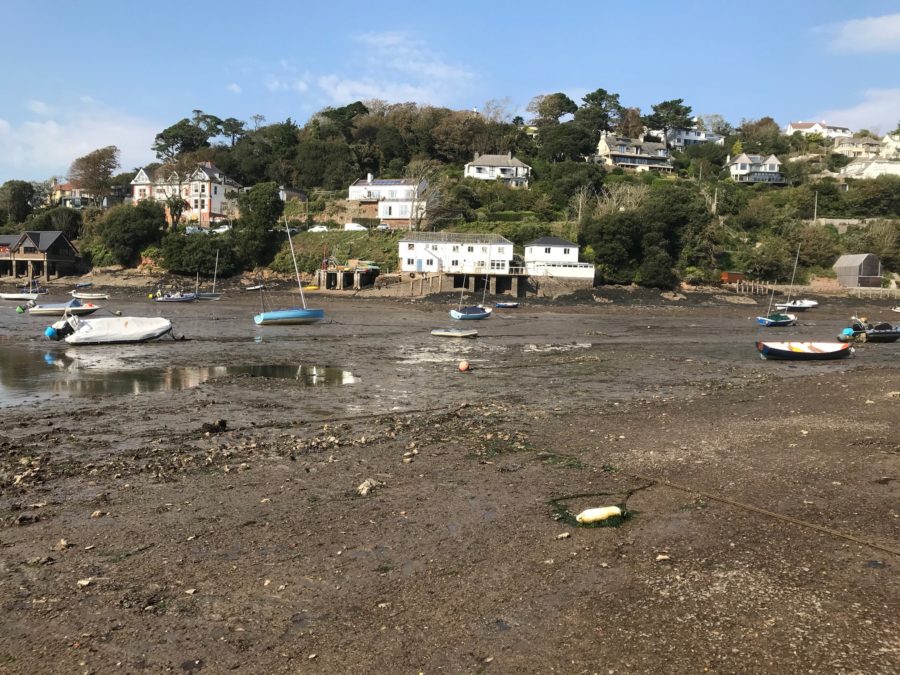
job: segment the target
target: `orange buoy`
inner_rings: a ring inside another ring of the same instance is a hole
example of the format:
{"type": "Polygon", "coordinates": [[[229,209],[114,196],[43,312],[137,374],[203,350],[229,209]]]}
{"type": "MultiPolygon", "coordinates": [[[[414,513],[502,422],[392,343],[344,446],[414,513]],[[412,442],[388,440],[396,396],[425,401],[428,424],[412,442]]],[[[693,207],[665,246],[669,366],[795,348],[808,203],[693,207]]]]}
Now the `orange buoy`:
{"type": "Polygon", "coordinates": [[[458,370],[461,372],[465,372],[469,371],[470,367],[470,365],[467,360],[463,360],[459,362],[458,366],[458,370]]]}

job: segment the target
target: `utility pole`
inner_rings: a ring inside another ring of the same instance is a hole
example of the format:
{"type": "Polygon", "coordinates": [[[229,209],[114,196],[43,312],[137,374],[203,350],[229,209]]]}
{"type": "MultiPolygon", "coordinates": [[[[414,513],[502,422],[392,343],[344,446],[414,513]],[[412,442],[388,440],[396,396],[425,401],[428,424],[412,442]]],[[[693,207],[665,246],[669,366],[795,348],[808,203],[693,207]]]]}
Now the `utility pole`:
{"type": "Polygon", "coordinates": [[[814,198],[814,211],[813,224],[816,224],[817,220],[817,205],[818,191],[815,191],[814,198]]]}
{"type": "Polygon", "coordinates": [[[716,187],[714,191],[714,198],[712,206],[712,211],[715,216],[717,213],[717,196],[718,188],[716,187]]]}

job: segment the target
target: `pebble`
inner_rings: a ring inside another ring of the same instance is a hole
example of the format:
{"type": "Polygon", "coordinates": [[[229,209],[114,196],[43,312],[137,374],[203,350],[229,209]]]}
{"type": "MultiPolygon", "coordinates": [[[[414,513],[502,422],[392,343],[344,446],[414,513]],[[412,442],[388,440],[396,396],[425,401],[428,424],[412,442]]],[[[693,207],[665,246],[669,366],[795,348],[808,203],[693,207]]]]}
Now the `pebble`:
{"type": "Polygon", "coordinates": [[[558,540],[568,539],[571,536],[569,532],[564,532],[557,535],[556,538],[558,540]]]}

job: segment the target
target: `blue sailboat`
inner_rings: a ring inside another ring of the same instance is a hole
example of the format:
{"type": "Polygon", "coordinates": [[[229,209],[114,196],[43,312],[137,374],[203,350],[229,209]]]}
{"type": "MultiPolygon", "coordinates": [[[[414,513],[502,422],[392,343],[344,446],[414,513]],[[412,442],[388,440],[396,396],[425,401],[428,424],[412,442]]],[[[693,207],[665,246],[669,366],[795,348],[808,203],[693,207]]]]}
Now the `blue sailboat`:
{"type": "Polygon", "coordinates": [[[294,307],[261,312],[254,316],[254,322],[258,325],[298,325],[315,323],[324,319],[324,309],[307,308],[292,242],[290,230],[285,218],[285,224],[289,245],[301,298],[302,307],[294,307]]]}

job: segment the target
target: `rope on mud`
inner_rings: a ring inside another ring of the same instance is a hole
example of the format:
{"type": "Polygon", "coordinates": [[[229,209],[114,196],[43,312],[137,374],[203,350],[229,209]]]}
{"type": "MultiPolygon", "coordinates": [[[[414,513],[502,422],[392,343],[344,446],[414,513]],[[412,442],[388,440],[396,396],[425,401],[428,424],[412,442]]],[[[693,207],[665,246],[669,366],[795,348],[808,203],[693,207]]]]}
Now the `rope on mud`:
{"type": "Polygon", "coordinates": [[[739,502],[710,493],[677,484],[662,478],[658,478],[623,472],[624,475],[637,479],[647,481],[653,481],[657,483],[674,489],[699,495],[705,498],[723,503],[741,509],[753,512],[778,520],[802,527],[810,529],[838,538],[843,539],[896,556],[900,556],[900,550],[826,527],[751,505],[739,502]]]}

